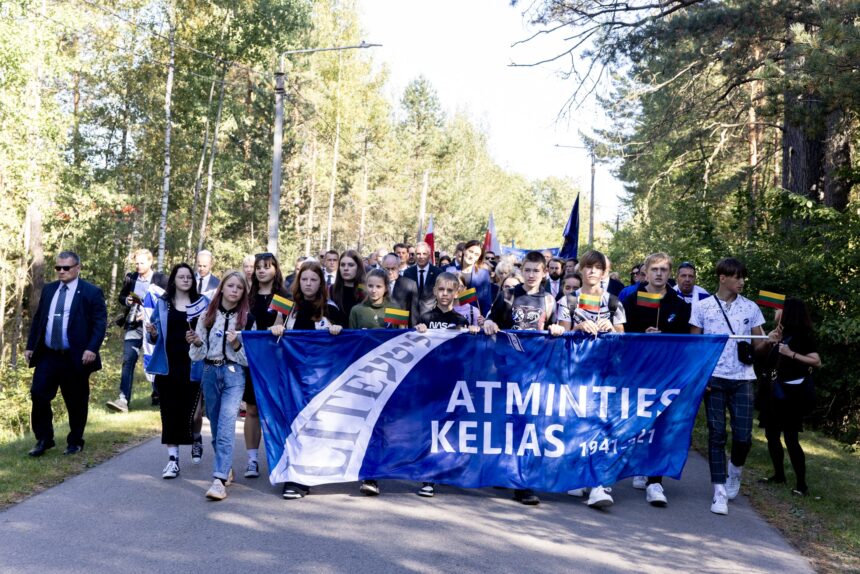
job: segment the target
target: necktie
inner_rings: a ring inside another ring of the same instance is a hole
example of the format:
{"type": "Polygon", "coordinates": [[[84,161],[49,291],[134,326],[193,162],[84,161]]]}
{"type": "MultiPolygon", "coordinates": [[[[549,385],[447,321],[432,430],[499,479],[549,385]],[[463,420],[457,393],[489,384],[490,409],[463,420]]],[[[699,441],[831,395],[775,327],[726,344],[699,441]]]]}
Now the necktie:
{"type": "Polygon", "coordinates": [[[51,347],[56,350],[63,350],[63,319],[66,294],[68,288],[65,284],[61,286],[57,299],[53,319],[51,339],[51,347]]]}
{"type": "Polygon", "coordinates": [[[330,286],[332,285],[332,276],[330,273],[328,276],[327,274],[326,281],[327,285],[330,286]]]}
{"type": "Polygon", "coordinates": [[[425,270],[423,269],[419,269],[419,280],[418,284],[419,292],[423,292],[424,282],[424,276],[425,270]]]}
{"type": "Polygon", "coordinates": [[[202,294],[203,290],[203,277],[200,277],[199,280],[198,289],[198,293],[201,294],[202,294]]]}

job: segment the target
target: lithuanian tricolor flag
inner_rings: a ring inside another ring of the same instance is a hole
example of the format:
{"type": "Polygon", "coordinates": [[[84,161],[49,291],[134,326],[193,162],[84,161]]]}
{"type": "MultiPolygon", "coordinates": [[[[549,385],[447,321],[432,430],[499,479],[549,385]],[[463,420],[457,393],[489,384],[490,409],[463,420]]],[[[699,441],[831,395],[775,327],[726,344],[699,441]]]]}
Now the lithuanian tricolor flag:
{"type": "Polygon", "coordinates": [[[581,293],[578,300],[578,308],[591,312],[598,313],[600,309],[600,303],[601,299],[600,296],[581,293]]]}
{"type": "Polygon", "coordinates": [[[366,295],[367,294],[365,285],[363,283],[359,283],[356,287],[356,299],[358,300],[362,300],[366,295]]]}
{"type": "Polygon", "coordinates": [[[294,306],[294,302],[284,297],[275,294],[273,297],[268,309],[282,314],[286,316],[290,314],[294,306]]]}
{"type": "Polygon", "coordinates": [[[659,308],[662,295],[654,293],[650,293],[646,291],[637,291],[637,305],[650,308],[659,308]]]}
{"type": "Polygon", "coordinates": [[[776,309],[783,309],[784,307],[786,296],[784,295],[772,292],[761,290],[756,301],[758,305],[769,307],[776,309]]]}
{"type": "Polygon", "coordinates": [[[470,304],[476,302],[478,300],[475,288],[470,288],[465,290],[459,294],[458,299],[460,305],[470,304]]]}
{"type": "Polygon", "coordinates": [[[384,322],[392,325],[403,326],[408,325],[409,315],[410,315],[409,311],[395,308],[385,307],[384,322]]]}

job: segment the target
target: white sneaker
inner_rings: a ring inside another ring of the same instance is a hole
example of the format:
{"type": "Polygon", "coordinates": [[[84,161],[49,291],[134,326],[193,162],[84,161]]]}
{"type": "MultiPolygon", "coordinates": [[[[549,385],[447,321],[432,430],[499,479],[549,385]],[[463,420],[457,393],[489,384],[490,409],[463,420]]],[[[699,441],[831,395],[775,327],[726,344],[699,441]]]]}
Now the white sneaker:
{"type": "Polygon", "coordinates": [[[227,492],[224,484],[218,479],[214,479],[214,480],[208,491],[206,493],[206,497],[211,500],[224,500],[227,496],[227,492]]]}
{"type": "Polygon", "coordinates": [[[730,500],[734,500],[738,495],[740,490],[741,482],[741,474],[734,476],[729,472],[725,486],[726,486],[727,498],[730,500]]]}
{"type": "Polygon", "coordinates": [[[714,495],[710,511],[715,514],[724,515],[728,515],[728,500],[726,495],[717,491],[714,495]]]}
{"type": "Polygon", "coordinates": [[[167,464],[163,470],[162,477],[164,479],[172,479],[177,477],[180,471],[179,467],[178,462],[175,458],[171,456],[167,464]]]}
{"type": "Polygon", "coordinates": [[[634,489],[645,490],[647,486],[647,476],[634,476],[633,479],[632,485],[634,489]]]}
{"type": "Polygon", "coordinates": [[[576,489],[569,490],[568,489],[567,494],[574,497],[578,497],[583,498],[586,494],[586,489],[584,488],[578,488],[576,489]]]}
{"type": "Polygon", "coordinates": [[[607,493],[603,486],[600,486],[592,488],[588,498],[587,505],[593,508],[604,508],[613,505],[614,501],[612,497],[607,493]]]}
{"type": "Polygon", "coordinates": [[[655,483],[646,486],[646,501],[654,506],[661,507],[665,507],[668,502],[661,484],[655,483]]]}

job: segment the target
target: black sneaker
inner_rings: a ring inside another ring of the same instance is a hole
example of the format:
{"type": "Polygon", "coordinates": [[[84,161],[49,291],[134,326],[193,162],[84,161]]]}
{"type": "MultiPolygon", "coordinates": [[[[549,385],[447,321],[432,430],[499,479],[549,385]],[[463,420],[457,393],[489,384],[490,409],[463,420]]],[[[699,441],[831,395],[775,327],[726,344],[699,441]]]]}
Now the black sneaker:
{"type": "Polygon", "coordinates": [[[360,488],[360,492],[368,496],[376,496],[380,494],[380,490],[377,481],[373,480],[363,480],[360,488]]]}
{"type": "Polygon", "coordinates": [[[283,487],[282,494],[283,499],[292,500],[303,498],[309,494],[309,490],[305,489],[298,485],[294,483],[285,483],[283,487]]]}
{"type": "Polygon", "coordinates": [[[424,497],[433,497],[435,494],[435,487],[434,483],[430,482],[424,482],[421,488],[417,492],[418,495],[424,497]]]}
{"type": "Polygon", "coordinates": [[[532,490],[528,489],[515,489],[513,499],[525,505],[538,505],[540,501],[539,497],[536,496],[532,490]]]}
{"type": "Polygon", "coordinates": [[[256,478],[260,476],[259,470],[259,466],[257,461],[249,461],[246,468],[244,475],[245,478],[256,478]]]}
{"type": "Polygon", "coordinates": [[[194,441],[191,448],[191,459],[193,464],[200,464],[202,457],[203,451],[203,447],[202,440],[198,441],[194,441]]]}

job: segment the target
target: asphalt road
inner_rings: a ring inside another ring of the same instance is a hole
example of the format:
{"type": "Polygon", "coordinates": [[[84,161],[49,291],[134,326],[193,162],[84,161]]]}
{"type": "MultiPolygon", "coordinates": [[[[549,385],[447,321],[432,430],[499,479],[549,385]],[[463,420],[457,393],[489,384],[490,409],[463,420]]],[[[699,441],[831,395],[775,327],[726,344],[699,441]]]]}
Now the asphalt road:
{"type": "MultiPolygon", "coordinates": [[[[313,488],[311,497],[286,502],[266,478],[237,480],[225,501],[209,502],[203,496],[210,483],[212,452],[207,443],[202,465],[191,465],[188,447],[182,447],[182,472],[176,480],[163,480],[160,475],[167,456],[158,439],[133,448],[109,461],[0,513],[0,572],[71,573],[123,572],[240,573],[297,572],[306,573],[471,572],[601,572],[778,572],[782,574],[812,572],[810,565],[769,525],[754,512],[744,495],[731,503],[728,517],[709,513],[711,488],[705,459],[692,452],[682,481],[665,480],[669,506],[663,509],[650,507],[628,479],[614,486],[615,506],[598,511],[567,495],[543,494],[540,507],[526,507],[511,500],[509,490],[469,490],[440,486],[434,499],[416,496],[414,483],[381,480],[382,496],[371,498],[360,495],[356,483],[313,488]]],[[[235,467],[244,470],[245,456],[241,434],[237,431],[235,467]]]]}

